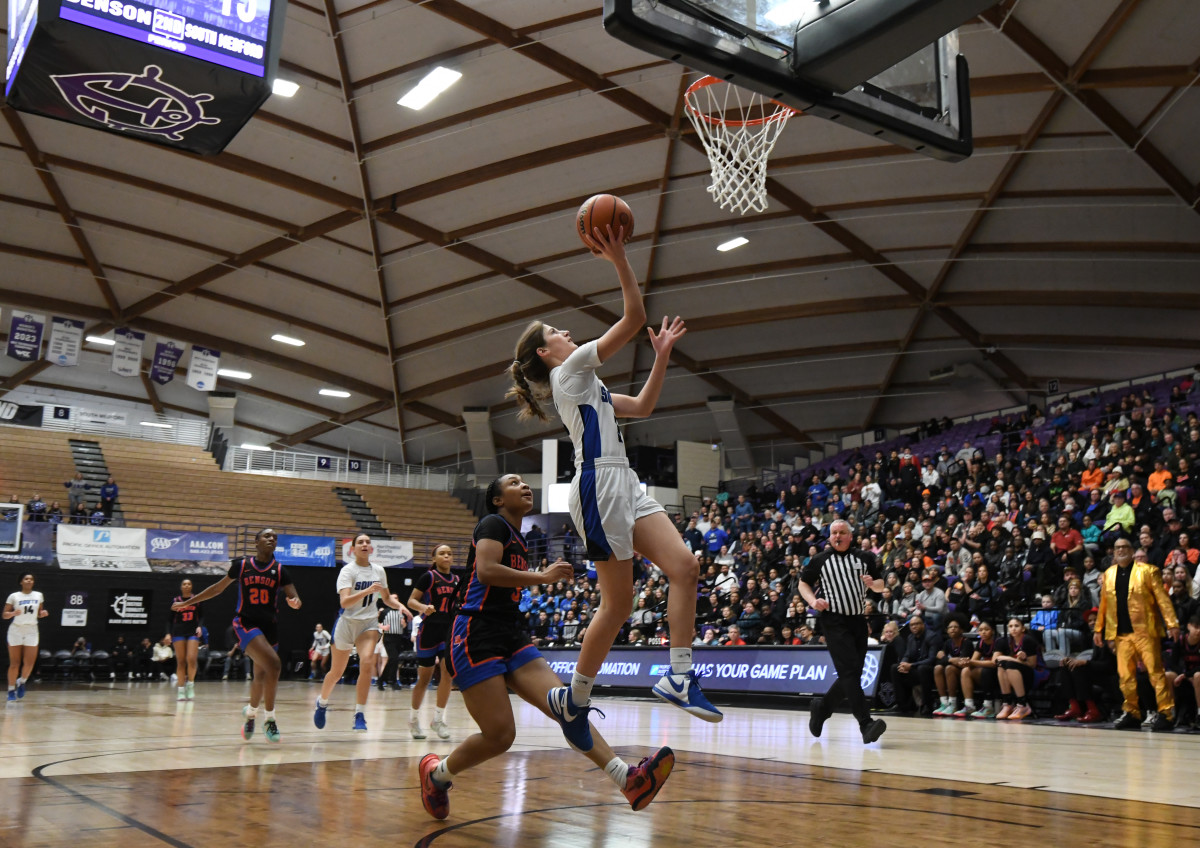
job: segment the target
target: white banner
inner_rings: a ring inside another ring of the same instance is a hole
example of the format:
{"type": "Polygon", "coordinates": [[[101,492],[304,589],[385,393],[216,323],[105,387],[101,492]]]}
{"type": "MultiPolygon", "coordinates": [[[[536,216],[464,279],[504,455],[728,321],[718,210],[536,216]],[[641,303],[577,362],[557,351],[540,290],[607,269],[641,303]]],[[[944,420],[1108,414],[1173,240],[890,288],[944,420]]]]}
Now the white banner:
{"type": "Polygon", "coordinates": [[[211,391],[216,388],[217,378],[217,372],[220,360],[220,351],[213,349],[193,345],[190,358],[187,376],[187,384],[192,388],[203,391],[211,391]]]}
{"type": "Polygon", "coordinates": [[[83,338],[84,322],[65,318],[53,317],[51,330],[45,354],[45,358],[53,364],[60,366],[77,366],[83,338]]]}
{"type": "Polygon", "coordinates": [[[87,621],[87,609],[63,609],[61,612],[61,627],[86,627],[87,621]]]}
{"type": "Polygon", "coordinates": [[[115,345],[112,352],[112,361],[111,370],[119,376],[128,377],[138,376],[140,372],[142,363],[142,351],[145,335],[127,328],[118,328],[114,332],[115,345]]]}
{"type": "MultiPolygon", "coordinates": [[[[61,565],[63,556],[94,557],[111,559],[140,558],[144,560],[146,553],[146,530],[138,528],[115,528],[67,525],[63,524],[58,527],[56,549],[61,565]]],[[[133,570],[149,570],[148,564],[143,568],[133,570]]]]}
{"type": "MultiPolygon", "coordinates": [[[[383,567],[390,567],[410,565],[413,559],[413,542],[409,541],[389,540],[372,540],[374,550],[370,558],[371,564],[383,567]]],[[[352,561],[351,546],[351,540],[344,540],[342,546],[342,561],[347,562],[352,561]]]]}
{"type": "Polygon", "coordinates": [[[114,426],[124,427],[129,425],[129,416],[127,412],[119,411],[102,412],[83,409],[72,409],[72,415],[79,426],[93,426],[97,427],[114,426]]]}
{"type": "Polygon", "coordinates": [[[63,569],[84,570],[128,571],[147,572],[152,571],[149,562],[144,558],[117,558],[86,556],[58,556],[59,567],[63,569]]]}

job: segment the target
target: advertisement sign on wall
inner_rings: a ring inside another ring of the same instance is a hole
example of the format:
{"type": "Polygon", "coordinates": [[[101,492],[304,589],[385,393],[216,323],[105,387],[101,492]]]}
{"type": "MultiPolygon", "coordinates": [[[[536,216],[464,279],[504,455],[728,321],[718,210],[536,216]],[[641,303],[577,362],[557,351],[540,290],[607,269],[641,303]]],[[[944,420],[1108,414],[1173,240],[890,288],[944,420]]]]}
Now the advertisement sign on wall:
{"type": "Polygon", "coordinates": [[[146,531],[146,547],[145,554],[148,558],[203,561],[225,560],[229,558],[228,536],[221,534],[150,529],[146,531]]]}
{"type": "Polygon", "coordinates": [[[143,629],[148,628],[152,606],[152,590],[137,591],[118,589],[110,589],[108,593],[108,602],[105,612],[108,629],[143,629]]]}
{"type": "Polygon", "coordinates": [[[13,563],[48,564],[54,560],[53,532],[54,526],[47,522],[36,522],[26,521],[20,524],[3,520],[0,524],[0,537],[4,537],[7,542],[7,535],[12,534],[14,543],[16,528],[21,527],[21,550],[9,553],[0,553],[0,562],[13,563]]]}
{"type": "MultiPolygon", "coordinates": [[[[837,677],[827,649],[822,646],[770,648],[693,648],[693,668],[704,677],[705,690],[793,695],[824,695],[837,677]]],[[[670,668],[669,649],[621,648],[612,648],[596,679],[596,684],[629,688],[651,688],[670,668]]],[[[580,652],[563,649],[540,649],[553,671],[569,684],[580,652]]],[[[879,682],[880,659],[883,647],[868,649],[861,682],[865,694],[872,698],[879,682]]]]}
{"type": "Polygon", "coordinates": [[[65,525],[59,525],[56,548],[58,556],[87,556],[113,559],[128,558],[144,558],[146,551],[146,529],[118,528],[65,525]]]}
{"type": "Polygon", "coordinates": [[[336,540],[331,537],[324,537],[293,535],[278,535],[275,559],[283,565],[300,565],[332,567],[336,565],[336,540]]]}

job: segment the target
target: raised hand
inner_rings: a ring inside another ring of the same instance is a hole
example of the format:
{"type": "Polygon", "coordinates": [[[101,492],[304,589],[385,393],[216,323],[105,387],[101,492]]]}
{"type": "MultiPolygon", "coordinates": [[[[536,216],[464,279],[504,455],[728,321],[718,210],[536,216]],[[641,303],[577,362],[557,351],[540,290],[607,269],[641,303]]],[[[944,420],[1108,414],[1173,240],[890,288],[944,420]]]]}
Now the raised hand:
{"type": "Polygon", "coordinates": [[[654,327],[648,327],[647,329],[652,347],[657,355],[667,355],[675,344],[687,331],[683,319],[677,316],[669,322],[668,316],[663,316],[660,330],[656,333],[654,327]]]}
{"type": "Polygon", "coordinates": [[[625,232],[623,227],[618,227],[615,234],[610,223],[603,231],[598,227],[594,227],[592,233],[583,236],[585,242],[594,254],[598,255],[615,264],[625,261],[625,232]]]}

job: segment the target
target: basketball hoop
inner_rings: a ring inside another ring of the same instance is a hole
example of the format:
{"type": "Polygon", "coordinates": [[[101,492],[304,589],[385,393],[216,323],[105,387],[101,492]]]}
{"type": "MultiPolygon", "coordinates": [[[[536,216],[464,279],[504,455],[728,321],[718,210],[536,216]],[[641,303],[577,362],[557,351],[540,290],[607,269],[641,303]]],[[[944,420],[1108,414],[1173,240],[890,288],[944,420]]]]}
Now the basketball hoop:
{"type": "Polygon", "coordinates": [[[712,183],[708,191],[720,206],[743,215],[749,211],[764,212],[767,206],[766,175],[768,158],[784,127],[795,110],[757,93],[747,91],[716,77],[706,76],[693,83],[685,92],[684,104],[711,165],[712,183]]]}

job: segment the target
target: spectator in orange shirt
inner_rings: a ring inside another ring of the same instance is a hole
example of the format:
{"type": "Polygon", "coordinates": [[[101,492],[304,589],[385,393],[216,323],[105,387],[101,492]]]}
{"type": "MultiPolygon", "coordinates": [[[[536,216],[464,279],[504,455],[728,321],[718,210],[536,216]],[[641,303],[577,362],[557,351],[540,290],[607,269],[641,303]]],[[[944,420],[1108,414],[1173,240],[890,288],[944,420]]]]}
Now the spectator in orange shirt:
{"type": "Polygon", "coordinates": [[[1096,459],[1092,459],[1088,461],[1087,469],[1082,472],[1080,486],[1079,488],[1081,492],[1094,489],[1098,489],[1104,484],[1104,471],[1097,467],[1096,459]]]}
{"type": "Polygon", "coordinates": [[[1154,462],[1155,471],[1150,474],[1146,487],[1151,495],[1157,496],[1159,492],[1163,490],[1173,478],[1171,472],[1165,469],[1163,460],[1159,459],[1154,462]]]}

